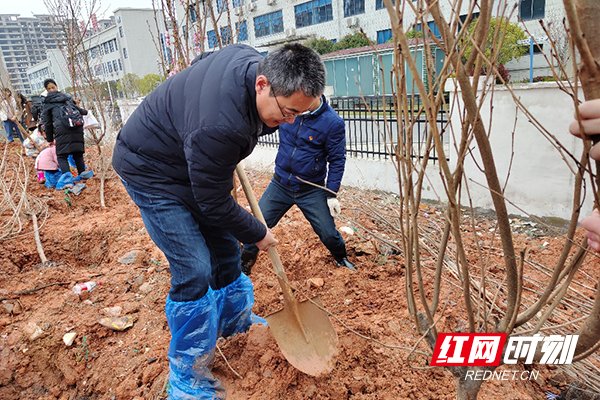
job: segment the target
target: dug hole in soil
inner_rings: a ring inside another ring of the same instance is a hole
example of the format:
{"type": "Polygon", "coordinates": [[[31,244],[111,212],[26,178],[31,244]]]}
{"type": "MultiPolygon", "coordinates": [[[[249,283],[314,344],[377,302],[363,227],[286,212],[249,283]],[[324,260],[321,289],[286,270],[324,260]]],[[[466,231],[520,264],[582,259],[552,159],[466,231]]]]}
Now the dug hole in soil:
{"type": "MultiPolygon", "coordinates": [[[[28,193],[45,201],[49,210],[49,217],[40,223],[40,236],[46,256],[51,262],[41,265],[34,240],[32,222],[24,218],[24,232],[1,242],[0,249],[0,376],[0,399],[78,400],[111,399],[165,399],[169,368],[167,354],[170,337],[164,311],[171,276],[166,259],[149,238],[139,213],[115,175],[105,183],[106,208],[99,206],[100,180],[95,177],[85,182],[87,188],[78,196],[47,188],[36,181],[32,159],[26,159],[30,175],[28,193]],[[121,332],[99,324],[99,319],[129,316],[134,325],[121,332]],[[75,284],[91,280],[102,283],[92,291],[78,296],[71,290],[75,284]],[[76,334],[73,343],[68,347],[62,339],[67,332],[76,334]],[[41,290],[17,294],[46,286],[41,290]]],[[[213,371],[226,387],[228,399],[455,399],[455,382],[451,373],[439,368],[427,368],[427,357],[415,353],[409,358],[409,349],[428,351],[419,338],[406,306],[404,266],[401,257],[396,255],[381,257],[376,248],[355,235],[342,232],[357,273],[337,266],[299,210],[294,206],[273,230],[280,243],[277,247],[291,283],[311,296],[318,295],[327,309],[340,320],[331,318],[339,337],[339,352],[336,366],[328,376],[316,378],[301,373],[286,361],[267,327],[255,325],[249,332],[219,341],[213,371]],[[399,348],[390,348],[359,336],[342,325],[339,320],[359,334],[399,348]]],[[[251,275],[255,288],[255,313],[264,316],[281,309],[284,305],[281,291],[266,254],[261,253],[251,275]]],[[[546,370],[537,381],[490,381],[483,385],[479,399],[542,399],[544,389],[549,389],[553,371],[546,370]]],[[[465,316],[460,308],[462,293],[449,291],[451,304],[438,324],[439,332],[452,332],[465,316]]],[[[269,183],[271,171],[248,171],[258,199],[269,183]]],[[[347,203],[341,194],[342,213],[360,205],[347,203]]],[[[10,149],[7,161],[18,164],[16,150],[10,149]]],[[[361,192],[360,196],[366,201],[381,194],[361,192]]],[[[247,203],[238,187],[238,200],[246,207],[247,203]]],[[[86,162],[93,158],[93,151],[87,149],[86,162]]],[[[10,217],[9,210],[4,210],[2,221],[10,217]]],[[[337,226],[346,225],[342,217],[337,226]]]]}

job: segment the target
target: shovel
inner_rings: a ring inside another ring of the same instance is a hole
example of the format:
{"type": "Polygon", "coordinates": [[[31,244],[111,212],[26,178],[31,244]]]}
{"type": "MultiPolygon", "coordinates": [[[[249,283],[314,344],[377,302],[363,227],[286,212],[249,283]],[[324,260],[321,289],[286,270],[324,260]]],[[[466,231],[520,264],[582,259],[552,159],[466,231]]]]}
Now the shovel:
{"type": "MultiPolygon", "coordinates": [[[[298,302],[293,294],[277,250],[273,245],[267,251],[282,290],[284,298],[284,305],[283,309],[267,316],[266,319],[273,334],[285,358],[297,369],[311,376],[318,376],[330,372],[335,365],[337,352],[338,338],[333,326],[326,312],[320,308],[322,304],[318,296],[310,300],[298,302]]],[[[242,165],[238,164],[236,170],[253,213],[262,223],[266,224],[242,165]]]]}

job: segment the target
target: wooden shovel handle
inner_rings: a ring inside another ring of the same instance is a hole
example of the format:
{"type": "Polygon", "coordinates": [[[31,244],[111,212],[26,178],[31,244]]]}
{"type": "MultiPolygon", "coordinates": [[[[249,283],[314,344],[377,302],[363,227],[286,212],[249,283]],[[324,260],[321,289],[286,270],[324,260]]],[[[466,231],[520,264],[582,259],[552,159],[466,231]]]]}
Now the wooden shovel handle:
{"type": "MultiPolygon", "coordinates": [[[[271,262],[273,266],[283,292],[285,301],[291,304],[296,303],[296,299],[293,295],[285,272],[280,258],[275,246],[271,246],[267,251],[271,262]]],[[[256,218],[266,226],[267,226],[263,215],[261,211],[246,174],[243,166],[241,163],[237,165],[236,170],[238,176],[253,213],[256,218]]]]}
{"type": "Polygon", "coordinates": [[[37,150],[41,152],[42,150],[37,144],[30,136],[28,133],[21,125],[18,121],[15,121],[15,123],[20,131],[26,138],[30,140],[30,141],[37,150]]]}

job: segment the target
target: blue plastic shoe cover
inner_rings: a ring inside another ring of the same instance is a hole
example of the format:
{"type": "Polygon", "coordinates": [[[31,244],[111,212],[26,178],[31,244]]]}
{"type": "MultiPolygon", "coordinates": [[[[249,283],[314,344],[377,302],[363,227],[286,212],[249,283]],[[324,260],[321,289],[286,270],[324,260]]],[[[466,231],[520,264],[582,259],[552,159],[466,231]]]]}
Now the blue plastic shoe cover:
{"type": "Polygon", "coordinates": [[[93,177],[93,171],[91,170],[87,170],[78,175],[82,178],[80,179],[88,179],[93,177]]]}
{"type": "Polygon", "coordinates": [[[66,188],[72,188],[74,184],[73,181],[73,177],[71,173],[70,172],[66,172],[61,175],[56,184],[55,188],[58,190],[62,190],[66,188]]]}
{"type": "Polygon", "coordinates": [[[229,285],[214,292],[216,296],[222,300],[217,303],[222,305],[222,309],[219,327],[219,336],[226,337],[239,333],[247,331],[252,324],[259,323],[267,326],[266,320],[252,313],[252,309],[254,302],[254,298],[252,281],[244,274],[240,274],[239,278],[229,285]]]}
{"type": "Polygon", "coordinates": [[[48,188],[54,188],[62,174],[60,171],[53,172],[45,171],[44,170],[45,181],[44,185],[48,188]]]}
{"type": "Polygon", "coordinates": [[[74,182],[78,182],[82,180],[86,180],[92,177],[93,177],[93,171],[89,170],[87,170],[76,176],[73,180],[74,182]]]}
{"type": "Polygon", "coordinates": [[[214,357],[217,338],[219,315],[218,311],[219,307],[213,290],[209,289],[205,296],[198,300],[189,302],[175,302],[168,298],[165,309],[168,323],[172,336],[168,354],[170,371],[169,378],[170,387],[168,395],[170,400],[216,400],[225,399],[225,390],[220,381],[215,378],[210,370],[214,357]]]}

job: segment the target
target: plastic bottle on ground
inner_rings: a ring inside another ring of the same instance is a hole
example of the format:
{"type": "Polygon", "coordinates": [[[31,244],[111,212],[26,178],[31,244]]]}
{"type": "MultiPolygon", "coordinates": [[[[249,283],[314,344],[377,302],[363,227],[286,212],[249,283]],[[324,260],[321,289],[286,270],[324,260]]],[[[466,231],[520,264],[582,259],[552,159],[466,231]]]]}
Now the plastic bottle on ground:
{"type": "Polygon", "coordinates": [[[88,282],[87,282],[75,285],[72,290],[76,294],[80,294],[84,291],[92,291],[96,286],[101,285],[101,282],[90,281],[88,282]]]}

